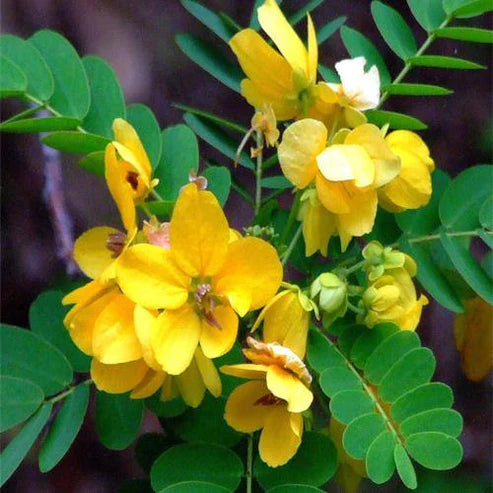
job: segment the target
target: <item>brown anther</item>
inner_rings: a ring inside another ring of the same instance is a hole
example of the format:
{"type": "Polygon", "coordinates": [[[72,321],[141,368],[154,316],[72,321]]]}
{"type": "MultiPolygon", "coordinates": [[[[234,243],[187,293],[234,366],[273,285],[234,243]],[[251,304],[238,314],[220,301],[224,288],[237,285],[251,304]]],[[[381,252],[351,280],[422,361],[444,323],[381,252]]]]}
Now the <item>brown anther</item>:
{"type": "Polygon", "coordinates": [[[203,176],[197,175],[197,173],[195,169],[191,169],[189,173],[189,182],[191,183],[195,183],[195,184],[200,191],[206,190],[208,186],[208,179],[203,176]]]}
{"type": "Polygon", "coordinates": [[[259,398],[256,402],[255,400],[254,405],[259,405],[266,406],[277,405],[283,402],[283,400],[277,397],[270,393],[269,393],[259,398]]]}
{"type": "Polygon", "coordinates": [[[133,171],[128,171],[127,173],[126,180],[130,185],[134,191],[137,190],[138,186],[138,173],[133,171]]]}
{"type": "Polygon", "coordinates": [[[112,257],[115,258],[119,256],[123,250],[126,240],[126,234],[122,232],[115,232],[117,233],[112,233],[108,235],[106,242],[106,248],[112,252],[113,252],[112,257]]]}

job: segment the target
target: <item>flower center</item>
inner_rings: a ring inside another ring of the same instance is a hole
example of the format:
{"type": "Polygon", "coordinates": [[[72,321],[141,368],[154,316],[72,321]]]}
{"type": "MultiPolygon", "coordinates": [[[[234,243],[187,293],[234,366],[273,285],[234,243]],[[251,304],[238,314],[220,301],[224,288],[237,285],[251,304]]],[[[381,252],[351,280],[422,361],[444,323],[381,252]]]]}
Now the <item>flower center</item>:
{"type": "Polygon", "coordinates": [[[216,304],[220,304],[220,300],[212,294],[212,285],[208,283],[198,283],[193,294],[193,301],[195,305],[196,312],[211,325],[222,331],[222,326],[215,316],[214,311],[216,304]]]}
{"type": "Polygon", "coordinates": [[[256,402],[255,400],[254,405],[260,405],[265,406],[278,405],[287,402],[275,396],[271,393],[269,393],[259,398],[256,402]]]}
{"type": "Polygon", "coordinates": [[[119,232],[109,234],[106,241],[106,248],[112,252],[112,259],[118,257],[122,252],[126,242],[126,234],[122,232],[118,231],[119,232]]]}
{"type": "Polygon", "coordinates": [[[130,185],[134,191],[136,191],[138,187],[138,173],[133,171],[128,171],[127,173],[126,180],[130,185]]]}

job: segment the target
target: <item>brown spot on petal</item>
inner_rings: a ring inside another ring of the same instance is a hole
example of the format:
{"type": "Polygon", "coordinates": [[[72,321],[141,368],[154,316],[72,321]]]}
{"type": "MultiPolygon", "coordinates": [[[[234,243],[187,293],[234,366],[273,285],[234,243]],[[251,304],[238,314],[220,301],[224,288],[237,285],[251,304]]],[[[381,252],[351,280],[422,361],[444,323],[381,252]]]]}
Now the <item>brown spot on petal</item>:
{"type": "Polygon", "coordinates": [[[126,242],[126,234],[122,232],[113,233],[109,234],[106,243],[106,248],[113,253],[112,257],[115,258],[119,256],[123,250],[126,242]]]}
{"type": "Polygon", "coordinates": [[[137,190],[138,186],[138,173],[137,173],[133,171],[128,171],[127,173],[126,180],[130,185],[134,191],[137,190]]]}

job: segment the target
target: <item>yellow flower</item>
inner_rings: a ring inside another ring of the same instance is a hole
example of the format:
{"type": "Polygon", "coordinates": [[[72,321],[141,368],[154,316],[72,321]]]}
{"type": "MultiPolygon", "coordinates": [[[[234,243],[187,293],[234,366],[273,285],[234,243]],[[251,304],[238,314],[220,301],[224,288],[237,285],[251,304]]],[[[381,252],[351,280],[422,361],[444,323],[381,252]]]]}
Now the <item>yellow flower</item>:
{"type": "Polygon", "coordinates": [[[363,321],[370,328],[380,322],[393,322],[403,330],[415,330],[419,322],[423,306],[428,304],[428,299],[423,295],[417,298],[416,290],[412,278],[416,273],[414,261],[405,263],[403,267],[388,269],[385,274],[373,281],[363,294],[362,306],[367,310],[363,321]]]}
{"type": "Polygon", "coordinates": [[[135,204],[143,202],[153,187],[157,184],[157,180],[152,180],[152,166],[140,139],[134,128],[125,120],[118,118],[113,121],[113,128],[115,139],[112,143],[108,144],[105,151],[105,176],[108,188],[119,210],[124,225],[127,231],[131,231],[135,228],[136,220],[135,204]]]}
{"type": "Polygon", "coordinates": [[[400,212],[407,209],[414,209],[424,206],[429,202],[432,192],[431,174],[435,166],[427,146],[417,134],[404,130],[398,130],[389,134],[385,139],[390,148],[401,159],[401,170],[398,176],[380,189],[378,193],[380,205],[389,212],[400,212]]]}
{"type": "Polygon", "coordinates": [[[251,363],[220,367],[223,373],[252,380],[236,388],[230,395],[226,404],[225,419],[232,428],[245,433],[251,433],[261,429],[259,451],[261,459],[272,467],[283,465],[294,456],[301,442],[303,431],[303,412],[309,408],[313,399],[313,395],[309,388],[312,378],[300,357],[291,349],[276,343],[261,343],[250,337],[247,340],[249,347],[244,353],[251,363]]]}
{"type": "Polygon", "coordinates": [[[263,340],[267,343],[276,343],[291,348],[301,359],[305,356],[310,314],[316,307],[308,297],[295,285],[289,285],[288,289],[284,289],[271,299],[261,311],[252,329],[252,332],[256,330],[263,321],[263,340]]]}
{"type": "Polygon", "coordinates": [[[260,130],[264,135],[267,145],[271,147],[277,146],[278,141],[280,134],[280,132],[277,127],[277,120],[271,105],[266,105],[260,110],[256,111],[251,122],[251,128],[254,130],[260,130]]]}
{"type": "Polygon", "coordinates": [[[274,247],[260,239],[249,237],[237,239],[230,231],[226,217],[213,194],[207,191],[199,191],[193,183],[184,187],[176,203],[170,225],[170,250],[164,249],[154,245],[142,244],[132,246],[123,253],[116,268],[117,280],[122,291],[135,302],[149,309],[165,309],[159,316],[151,338],[151,343],[156,359],[164,371],[173,375],[181,374],[189,365],[199,344],[206,358],[219,357],[230,350],[236,338],[238,327],[238,315],[243,316],[250,310],[261,308],[277,291],[282,277],[282,267],[274,247]]]}
{"type": "MultiPolygon", "coordinates": [[[[316,216],[316,221],[322,220],[327,230],[318,237],[326,239],[337,233],[340,237],[343,252],[353,236],[359,237],[372,231],[377,209],[377,189],[390,182],[400,171],[400,161],[386,143],[379,128],[370,124],[363,124],[352,130],[344,129],[338,132],[327,147],[328,131],[322,123],[313,119],[304,119],[294,123],[285,131],[278,151],[280,164],[284,174],[299,190],[315,184],[318,199],[327,211],[333,216],[332,221],[316,216]]],[[[307,253],[313,249],[313,238],[305,237],[307,245],[307,253]]],[[[304,224],[309,220],[306,211],[303,217],[304,224]]],[[[326,255],[325,244],[320,250],[326,255]]],[[[309,226],[304,227],[304,231],[309,230],[309,226]]]]}
{"type": "Polygon", "coordinates": [[[287,20],[274,0],[266,0],[258,10],[259,23],[278,48],[280,53],[275,50],[253,29],[245,29],[236,34],[229,43],[247,77],[241,84],[242,94],[253,107],[260,108],[267,104],[272,105],[277,120],[286,120],[304,115],[316,96],[316,76],[318,60],[318,48],[315,30],[311,19],[308,14],[308,50],[287,20]]]}

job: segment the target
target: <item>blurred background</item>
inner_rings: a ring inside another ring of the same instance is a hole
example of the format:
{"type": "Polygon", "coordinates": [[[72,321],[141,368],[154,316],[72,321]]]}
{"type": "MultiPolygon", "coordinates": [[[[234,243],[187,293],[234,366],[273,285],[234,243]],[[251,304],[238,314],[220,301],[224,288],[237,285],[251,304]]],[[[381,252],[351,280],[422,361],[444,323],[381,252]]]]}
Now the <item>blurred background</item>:
{"type": "MultiPolygon", "coordinates": [[[[112,65],[122,85],[127,103],[140,102],[152,107],[162,128],[180,122],[182,113],[171,106],[176,102],[196,106],[248,125],[253,111],[241,98],[192,63],[177,47],[173,38],[180,32],[191,32],[215,43],[221,43],[183,8],[178,0],[2,0],[1,5],[1,32],[27,37],[42,28],[54,29],[68,38],[81,55],[94,54],[101,56],[112,65]]],[[[2,207],[1,264],[2,295],[1,300],[1,321],[27,327],[29,305],[41,291],[56,285],[66,277],[67,264],[56,255],[56,233],[52,211],[44,197],[44,158],[38,136],[3,134],[1,138],[2,207]]],[[[429,124],[429,128],[421,134],[429,146],[436,165],[453,176],[470,165],[491,162],[492,110],[492,71],[455,71],[416,69],[405,80],[441,85],[455,91],[450,97],[422,98],[391,97],[384,108],[413,114],[429,124]]],[[[477,383],[469,382],[463,375],[453,336],[453,314],[432,303],[426,310],[419,332],[424,344],[432,348],[438,358],[435,379],[450,384],[456,396],[455,408],[464,415],[465,425],[461,440],[465,449],[464,463],[459,469],[444,474],[453,482],[446,487],[431,474],[418,491],[487,491],[491,481],[492,375],[477,383]]],[[[28,492],[100,492],[115,491],[124,479],[145,476],[135,461],[132,448],[123,452],[108,451],[97,442],[91,417],[85,424],[70,452],[53,471],[45,475],[39,473],[33,454],[6,485],[5,491],[28,492]]],[[[119,224],[116,211],[102,180],[76,167],[74,156],[61,155],[64,198],[75,237],[90,227],[103,224],[119,224]]],[[[317,27],[342,14],[348,17],[346,24],[368,35],[382,52],[392,75],[401,71],[401,61],[391,53],[381,39],[371,18],[369,1],[327,0],[312,14],[317,27]]],[[[489,46],[440,40],[432,46],[431,53],[457,56],[491,66],[492,54],[489,46]]],[[[213,10],[224,10],[242,25],[247,26],[253,0],[209,0],[202,3],[213,10]]],[[[330,67],[347,54],[337,33],[320,48],[321,62],[330,67]]],[[[235,227],[244,227],[254,215],[233,193],[227,204],[227,212],[235,227]]],[[[389,2],[402,13],[412,27],[419,45],[426,35],[413,19],[404,0],[389,2]]],[[[20,109],[18,102],[2,101],[2,120],[20,109]]],[[[283,9],[290,14],[304,4],[303,0],[284,0],[283,9]]],[[[484,16],[463,23],[491,28],[491,17],[484,16]]],[[[378,489],[366,482],[363,491],[398,491],[397,482],[378,489]]],[[[159,423],[147,416],[142,431],[159,431],[159,423]]],[[[217,155],[201,141],[201,158],[217,155]]],[[[223,157],[220,164],[228,164],[223,157]]]]}

